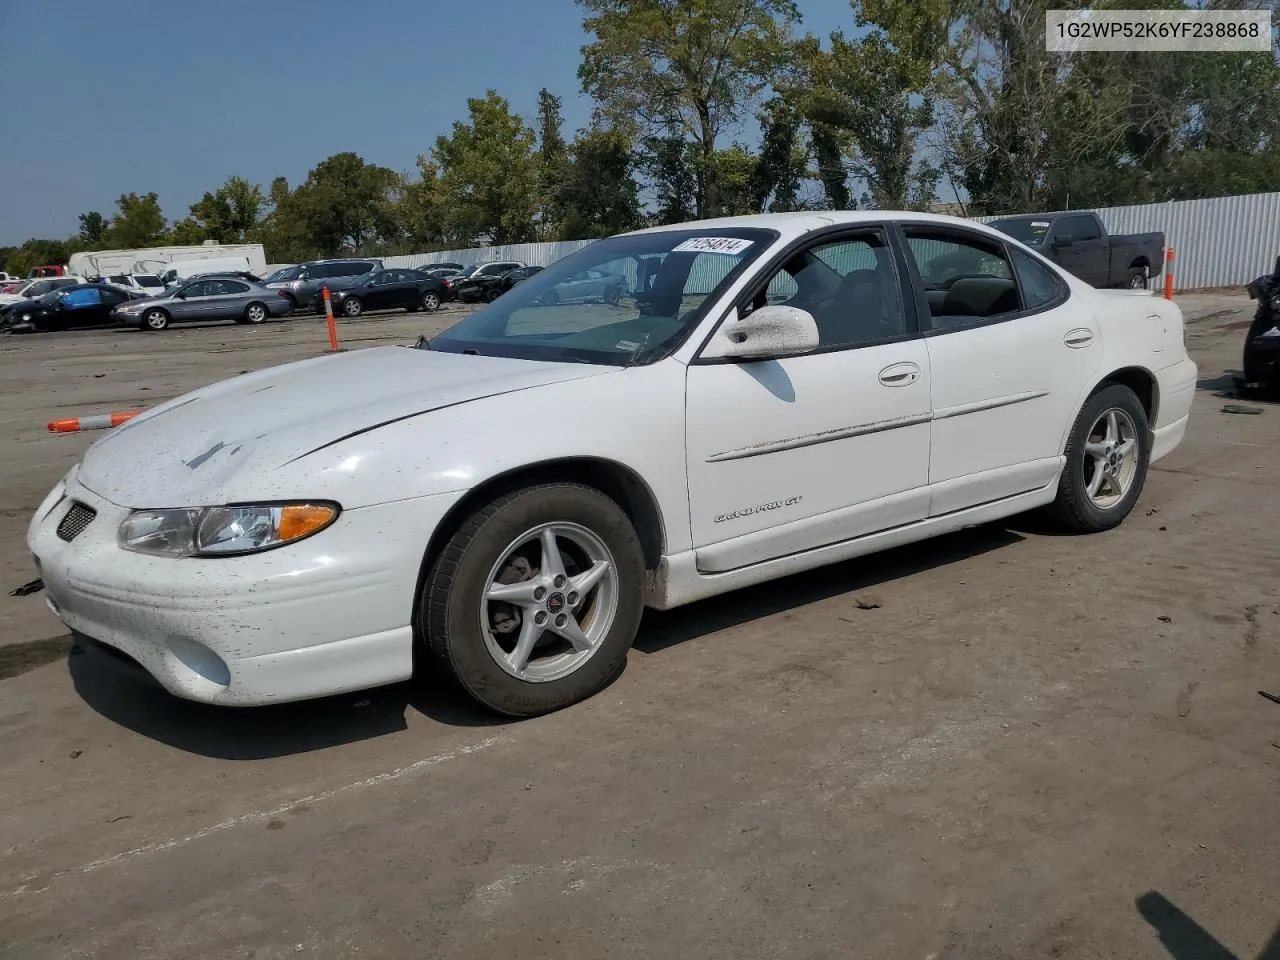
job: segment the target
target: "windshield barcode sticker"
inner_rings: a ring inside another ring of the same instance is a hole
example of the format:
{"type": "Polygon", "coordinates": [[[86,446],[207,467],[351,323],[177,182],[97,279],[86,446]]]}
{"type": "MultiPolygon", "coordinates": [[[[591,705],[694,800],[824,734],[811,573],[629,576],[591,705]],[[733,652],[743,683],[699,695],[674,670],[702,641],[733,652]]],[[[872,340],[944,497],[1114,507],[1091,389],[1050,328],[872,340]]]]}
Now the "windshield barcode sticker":
{"type": "Polygon", "coordinates": [[[728,237],[700,237],[686,240],[673,248],[673,252],[698,252],[721,253],[732,255],[737,255],[750,247],[754,241],[728,237]]]}

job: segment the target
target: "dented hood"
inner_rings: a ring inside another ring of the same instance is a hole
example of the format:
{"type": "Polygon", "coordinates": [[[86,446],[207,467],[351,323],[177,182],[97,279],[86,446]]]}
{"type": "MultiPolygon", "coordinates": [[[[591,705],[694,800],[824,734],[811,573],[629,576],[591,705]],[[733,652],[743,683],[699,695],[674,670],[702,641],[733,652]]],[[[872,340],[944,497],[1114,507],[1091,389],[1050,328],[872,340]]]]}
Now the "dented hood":
{"type": "MultiPolygon", "coordinates": [[[[271,475],[323,448],[381,427],[469,401],[607,372],[607,367],[473,356],[399,347],[383,347],[307,360],[236,377],[171,400],[114,429],[88,450],[78,472],[78,482],[114,503],[129,507],[198,506],[251,499],[270,486],[271,475]]],[[[316,496],[316,491],[298,490],[298,496],[316,496]]]]}

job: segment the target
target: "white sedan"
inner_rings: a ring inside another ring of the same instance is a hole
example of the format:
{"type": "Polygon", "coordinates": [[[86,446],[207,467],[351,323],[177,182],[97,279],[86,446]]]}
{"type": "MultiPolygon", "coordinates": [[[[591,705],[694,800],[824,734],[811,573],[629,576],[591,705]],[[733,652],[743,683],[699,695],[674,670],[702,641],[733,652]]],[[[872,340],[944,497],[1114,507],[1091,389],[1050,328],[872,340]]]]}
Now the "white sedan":
{"type": "Polygon", "coordinates": [[[39,507],[28,533],[54,612],[81,638],[128,654],[177,696],[238,706],[315,697],[409,679],[418,647],[487,707],[522,716],[560,708],[597,692],[622,666],[646,605],[661,609],[1044,506],[1076,532],[1116,527],[1139,498],[1149,465],[1175,449],[1185,433],[1196,382],[1177,305],[1140,292],[1094,290],[1004,234],[965,220],[905,212],[774,214],[662,227],[597,241],[537,274],[428,342],[325,356],[233,378],[159,405],[100,439],[39,507]],[[585,270],[620,275],[628,284],[618,302],[557,303],[545,293],[585,270]]]}

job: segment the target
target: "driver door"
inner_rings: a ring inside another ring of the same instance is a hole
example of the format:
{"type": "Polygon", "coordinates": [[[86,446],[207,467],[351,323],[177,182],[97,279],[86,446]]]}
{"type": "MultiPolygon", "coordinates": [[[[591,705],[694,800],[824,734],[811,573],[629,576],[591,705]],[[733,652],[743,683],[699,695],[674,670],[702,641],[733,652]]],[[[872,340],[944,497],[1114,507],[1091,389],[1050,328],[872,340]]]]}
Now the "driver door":
{"type": "Polygon", "coordinates": [[[783,266],[751,287],[734,309],[744,313],[768,303],[784,303],[811,312],[819,329],[819,347],[809,354],[748,361],[694,360],[687,371],[686,445],[691,524],[698,568],[707,573],[724,572],[921,520],[927,516],[931,396],[928,352],[918,330],[914,297],[903,295],[903,263],[884,229],[862,228],[824,236],[791,255],[783,266]]]}

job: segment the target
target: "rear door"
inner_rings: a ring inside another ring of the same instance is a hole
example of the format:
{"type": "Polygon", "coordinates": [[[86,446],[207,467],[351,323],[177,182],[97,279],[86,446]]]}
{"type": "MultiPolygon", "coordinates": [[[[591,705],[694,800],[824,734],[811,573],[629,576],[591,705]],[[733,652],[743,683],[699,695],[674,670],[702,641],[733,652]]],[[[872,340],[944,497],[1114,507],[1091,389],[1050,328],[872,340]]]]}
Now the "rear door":
{"type": "Polygon", "coordinates": [[[902,230],[928,329],[925,334],[931,378],[933,424],[929,457],[930,513],[935,516],[1038,489],[1055,480],[1061,467],[1062,438],[1077,412],[1084,391],[1102,360],[1096,319],[1071,296],[1067,284],[1048,265],[1010,243],[961,228],[904,223],[902,230]]]}
{"type": "Polygon", "coordinates": [[[235,319],[241,317],[250,299],[250,287],[242,281],[226,279],[208,281],[210,286],[207,311],[204,316],[209,319],[235,319]]]}

